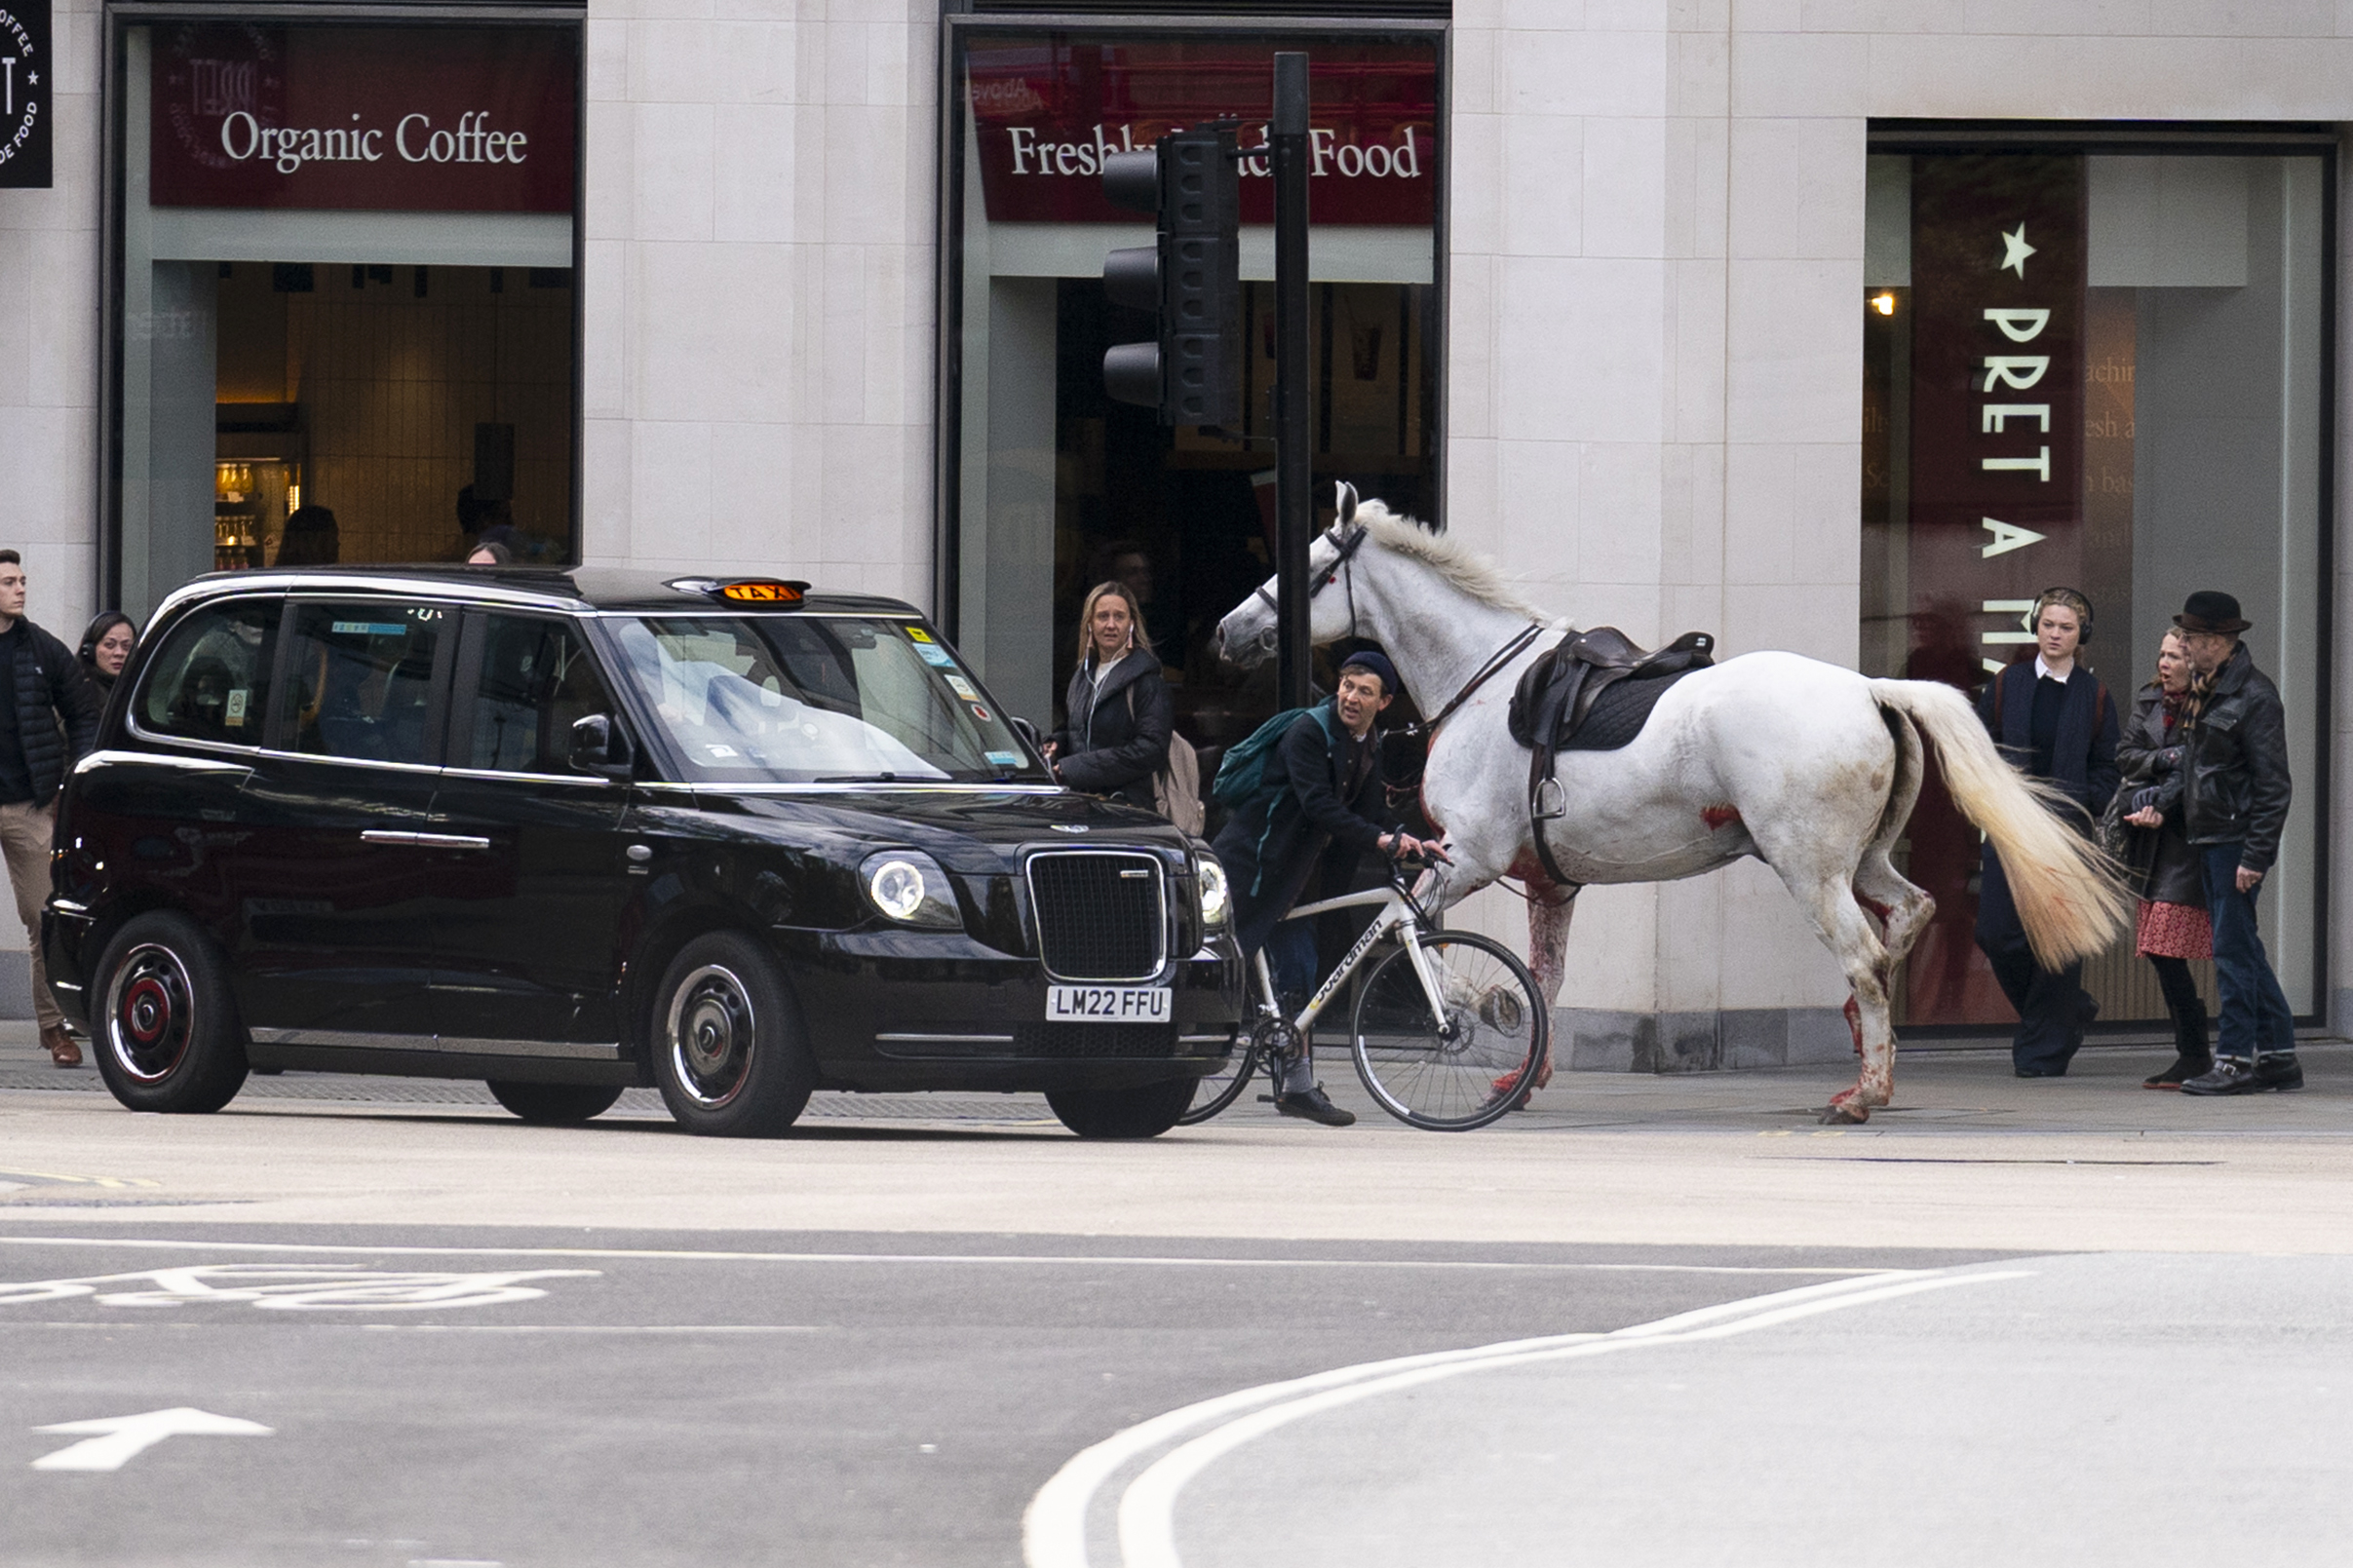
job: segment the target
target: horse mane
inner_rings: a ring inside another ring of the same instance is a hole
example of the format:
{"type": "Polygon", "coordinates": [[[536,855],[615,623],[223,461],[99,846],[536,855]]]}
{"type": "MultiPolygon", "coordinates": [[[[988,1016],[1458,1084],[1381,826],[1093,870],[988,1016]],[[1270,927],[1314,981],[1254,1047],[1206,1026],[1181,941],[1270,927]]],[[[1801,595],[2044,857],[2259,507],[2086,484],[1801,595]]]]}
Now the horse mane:
{"type": "Polygon", "coordinates": [[[1452,587],[1489,606],[1526,616],[1542,624],[1554,618],[1524,601],[1516,593],[1491,560],[1449,534],[1433,532],[1409,516],[1395,515],[1377,498],[1359,501],[1354,516],[1382,547],[1424,562],[1452,587]]]}

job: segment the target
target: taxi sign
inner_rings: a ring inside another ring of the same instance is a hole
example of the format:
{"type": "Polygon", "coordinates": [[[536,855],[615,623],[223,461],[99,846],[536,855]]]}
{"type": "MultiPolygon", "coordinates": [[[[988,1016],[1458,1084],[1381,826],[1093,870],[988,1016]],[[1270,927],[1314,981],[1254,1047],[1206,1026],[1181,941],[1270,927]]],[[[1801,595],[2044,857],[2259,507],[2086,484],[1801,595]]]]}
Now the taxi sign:
{"type": "Polygon", "coordinates": [[[809,586],[806,582],[768,580],[744,580],[721,584],[717,590],[718,597],[735,602],[767,603],[799,603],[809,586]]]}

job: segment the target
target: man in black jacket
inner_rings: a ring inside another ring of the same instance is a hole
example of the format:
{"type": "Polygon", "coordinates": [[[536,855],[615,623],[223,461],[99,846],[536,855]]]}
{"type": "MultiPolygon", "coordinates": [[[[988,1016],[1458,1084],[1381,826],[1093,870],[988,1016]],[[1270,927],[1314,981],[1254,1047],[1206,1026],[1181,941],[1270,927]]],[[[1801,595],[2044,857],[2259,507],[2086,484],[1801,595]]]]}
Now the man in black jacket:
{"type": "Polygon", "coordinates": [[[2257,925],[2256,895],[2276,859],[2292,794],[2283,706],[2275,684],[2256,668],[2238,634],[2250,627],[2235,597],[2213,590],[2191,593],[2174,624],[2182,630],[2196,673],[2183,764],[2185,835],[2201,857],[2219,999],[2215,1066],[2180,1086],[2186,1095],[2222,1095],[2301,1089],[2304,1078],[2295,1054],[2292,1013],[2265,953],[2257,925]]]}
{"type": "MultiPolygon", "coordinates": [[[[1312,921],[1283,921],[1321,865],[1324,884],[1344,887],[1356,860],[1365,851],[1444,858],[1437,845],[1380,825],[1372,817],[1383,797],[1374,721],[1393,700],[1398,681],[1392,665],[1377,652],[1362,651],[1344,661],[1333,700],[1292,723],[1266,766],[1282,784],[1263,804],[1236,812],[1214,845],[1235,892],[1236,934],[1246,959],[1264,947],[1277,994],[1288,1010],[1302,1007],[1314,984],[1316,951],[1312,921]]],[[[1309,1053],[1303,1050],[1286,1063],[1276,1101],[1278,1111],[1334,1127],[1353,1124],[1354,1115],[1333,1105],[1314,1081],[1309,1053]]]]}
{"type": "Polygon", "coordinates": [[[58,793],[72,763],[92,746],[102,705],[95,688],[83,675],[71,651],[53,635],[24,618],[27,579],[18,551],[0,548],[0,669],[10,683],[0,702],[0,839],[19,910],[29,937],[32,994],[41,1040],[58,1067],[78,1067],[82,1056],[48,987],[40,941],[41,912],[51,887],[51,856],[58,793]]]}

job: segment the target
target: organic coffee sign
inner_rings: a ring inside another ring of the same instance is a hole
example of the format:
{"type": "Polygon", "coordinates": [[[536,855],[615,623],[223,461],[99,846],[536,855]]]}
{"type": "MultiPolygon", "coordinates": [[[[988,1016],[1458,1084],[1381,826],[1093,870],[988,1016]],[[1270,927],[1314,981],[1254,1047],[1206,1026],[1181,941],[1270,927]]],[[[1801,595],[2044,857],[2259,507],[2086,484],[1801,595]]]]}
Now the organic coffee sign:
{"type": "MultiPolygon", "coordinates": [[[[1435,50],[1424,45],[1289,43],[1268,39],[1130,43],[1084,42],[1060,35],[1012,43],[977,42],[968,51],[969,104],[975,123],[986,213],[992,221],[1135,223],[1138,214],[1110,206],[1101,193],[1101,161],[1110,152],[1150,148],[1163,134],[1223,117],[1239,118],[1242,147],[1263,144],[1270,106],[1273,56],[1278,48],[1304,48],[1310,57],[1310,205],[1317,225],[1427,225],[1434,221],[1439,163],[1435,50]]],[[[1261,225],[1274,221],[1271,159],[1244,158],[1239,167],[1243,222],[1261,225]]]]}
{"type": "Polygon", "coordinates": [[[0,188],[49,188],[52,183],[51,14],[48,0],[0,6],[0,188]]]}
{"type": "Polygon", "coordinates": [[[568,212],[573,209],[578,59],[574,34],[551,28],[325,28],[193,25],[158,30],[152,67],[150,201],[160,207],[568,212]]]}

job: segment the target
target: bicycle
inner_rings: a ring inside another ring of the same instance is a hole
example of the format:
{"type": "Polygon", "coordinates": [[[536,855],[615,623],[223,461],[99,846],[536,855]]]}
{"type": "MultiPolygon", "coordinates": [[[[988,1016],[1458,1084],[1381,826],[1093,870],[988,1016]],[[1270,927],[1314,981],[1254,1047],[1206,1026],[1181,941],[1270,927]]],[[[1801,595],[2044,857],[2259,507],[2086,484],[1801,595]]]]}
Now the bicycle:
{"type": "Polygon", "coordinates": [[[1278,1086],[1286,1063],[1309,1047],[1316,1018],[1377,946],[1390,943],[1372,962],[1356,999],[1350,1029],[1351,1050],[1360,1079],[1383,1110],[1413,1127],[1434,1130],[1468,1130],[1488,1125],[1524,1103],[1540,1074],[1549,1045],[1549,1018],[1527,968],[1502,944],[1473,933],[1436,930],[1406,879],[1407,861],[1391,860],[1389,886],[1299,906],[1284,918],[1294,921],[1344,908],[1378,907],[1374,920],[1294,1018],[1284,1018],[1262,951],[1253,957],[1259,1001],[1249,1044],[1226,1071],[1205,1079],[1178,1126],[1199,1125],[1233,1105],[1261,1066],[1278,1086]]]}

